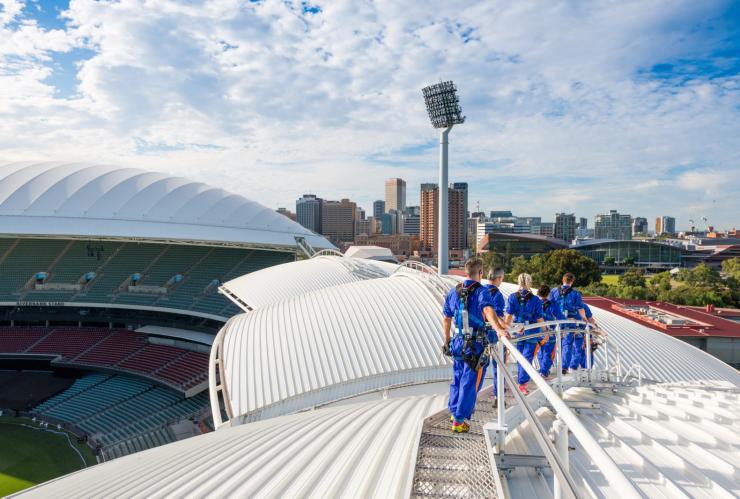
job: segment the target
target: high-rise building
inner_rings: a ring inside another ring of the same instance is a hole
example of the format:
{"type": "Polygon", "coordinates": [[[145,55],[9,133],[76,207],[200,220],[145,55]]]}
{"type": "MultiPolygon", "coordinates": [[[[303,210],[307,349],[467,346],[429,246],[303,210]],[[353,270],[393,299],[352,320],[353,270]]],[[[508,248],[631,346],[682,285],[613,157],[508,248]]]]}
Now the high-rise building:
{"type": "Polygon", "coordinates": [[[576,219],[575,214],[557,213],[556,212],[554,230],[554,237],[570,243],[575,239],[576,231],[576,219]]]}
{"type": "Polygon", "coordinates": [[[402,222],[403,218],[402,214],[395,210],[390,210],[389,212],[385,213],[381,216],[382,230],[382,234],[396,234],[400,233],[403,227],[402,222]]]}
{"type": "Polygon", "coordinates": [[[400,213],[403,213],[406,205],[406,182],[399,178],[392,178],[385,181],[385,212],[387,213],[391,210],[395,210],[400,213]]]}
{"type": "MultiPolygon", "coordinates": [[[[426,183],[421,185],[421,221],[420,232],[421,244],[425,249],[429,249],[435,252],[438,250],[438,222],[439,216],[438,212],[439,196],[437,184],[426,183]]],[[[466,228],[466,211],[464,205],[467,189],[460,189],[448,188],[448,238],[449,248],[453,250],[465,250],[466,228]]]]}
{"type": "Polygon", "coordinates": [[[420,232],[420,215],[405,215],[403,218],[403,234],[419,236],[420,232]]]}
{"type": "Polygon", "coordinates": [[[385,211],[385,201],[381,200],[377,200],[373,202],[373,217],[377,219],[381,219],[380,218],[385,211]]]}
{"type": "Polygon", "coordinates": [[[663,233],[662,226],[662,221],[661,217],[656,217],[655,222],[655,235],[659,235],[663,233]]]}
{"type": "Polygon", "coordinates": [[[549,222],[544,222],[540,224],[540,228],[539,235],[549,237],[554,237],[555,231],[555,223],[549,222]]]}
{"type": "Polygon", "coordinates": [[[647,218],[641,217],[634,217],[632,224],[632,235],[633,237],[640,234],[647,234],[648,230],[648,223],[647,218]]]}
{"type": "MultiPolygon", "coordinates": [[[[358,220],[356,224],[356,231],[357,235],[370,235],[373,233],[371,232],[372,228],[371,225],[373,221],[373,217],[369,217],[364,219],[358,220]]],[[[357,240],[357,238],[354,239],[357,240]]]]}
{"type": "Polygon", "coordinates": [[[344,242],[349,242],[354,240],[355,232],[356,212],[356,204],[348,199],[343,199],[340,201],[323,201],[321,212],[322,216],[321,218],[322,234],[332,241],[332,243],[339,246],[344,242]]]}
{"type": "Polygon", "coordinates": [[[581,230],[587,230],[588,226],[588,222],[586,217],[580,217],[579,222],[579,227],[577,227],[581,230]]]}
{"type": "MultiPolygon", "coordinates": [[[[452,184],[452,189],[463,192],[463,206],[464,204],[463,213],[463,224],[467,220],[468,214],[468,182],[457,182],[452,184]]],[[[467,230],[463,230],[463,244],[462,248],[468,248],[467,234],[467,230]]]]}
{"type": "Polygon", "coordinates": [[[676,234],[675,222],[675,218],[668,216],[662,216],[661,221],[662,233],[671,234],[676,234]]]}
{"type": "Polygon", "coordinates": [[[601,214],[596,216],[595,223],[595,239],[632,240],[632,219],[630,215],[618,213],[616,210],[610,210],[609,214],[601,214]]]}
{"type": "Polygon", "coordinates": [[[323,200],[315,195],[313,194],[305,194],[296,201],[296,218],[297,222],[308,229],[318,233],[322,233],[322,208],[323,200]]]}

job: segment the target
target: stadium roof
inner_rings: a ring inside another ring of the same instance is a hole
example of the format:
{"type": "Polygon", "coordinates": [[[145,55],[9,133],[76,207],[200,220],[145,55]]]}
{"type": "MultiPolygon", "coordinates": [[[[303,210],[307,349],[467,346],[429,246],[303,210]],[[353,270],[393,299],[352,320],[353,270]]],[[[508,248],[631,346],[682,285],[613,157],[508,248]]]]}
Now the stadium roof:
{"type": "Polygon", "coordinates": [[[24,235],[145,239],[233,245],[279,249],[295,249],[296,237],[303,237],[314,249],[334,248],[327,240],[272,210],[238,194],[180,177],[140,169],[70,163],[0,163],[0,224],[3,234],[24,235]]]}
{"type": "Polygon", "coordinates": [[[398,273],[391,277],[354,281],[297,295],[231,318],[218,335],[213,345],[223,345],[223,365],[222,378],[233,414],[252,420],[286,413],[387,387],[444,380],[448,377],[449,362],[441,353],[442,333],[440,317],[441,300],[431,281],[433,277],[415,273],[398,273]]]}
{"type": "MultiPolygon", "coordinates": [[[[295,294],[230,319],[216,338],[211,358],[211,394],[216,393],[215,360],[223,361],[218,372],[235,417],[215,432],[112,461],[29,490],[30,494],[59,497],[84,495],[105,496],[309,496],[394,497],[410,495],[421,422],[432,413],[443,409],[442,398],[402,398],[358,404],[340,400],[414,383],[419,389],[450,376],[449,360],[440,354],[442,288],[453,284],[419,272],[403,272],[388,277],[353,281],[295,294]],[[307,408],[316,410],[284,416],[307,408]]],[[[634,392],[630,387],[594,392],[577,389],[566,396],[604,413],[592,415],[587,411],[579,416],[603,448],[645,495],[667,490],[666,496],[680,496],[681,491],[706,491],[712,497],[737,490],[738,450],[736,406],[740,375],[736,370],[693,346],[595,306],[594,315],[619,351],[624,366],[636,366],[647,385],[634,392]],[[683,401],[681,389],[666,384],[689,384],[693,398],[683,401]]],[[[583,496],[611,497],[619,494],[578,444],[569,460],[583,496]]],[[[543,491],[550,482],[540,477],[524,476],[524,480],[508,482],[517,497],[550,496],[552,491],[543,491]]],[[[529,438],[514,439],[530,425],[511,426],[509,452],[542,455],[529,438]]],[[[605,347],[597,350],[597,366],[604,366],[605,347]]],[[[501,289],[506,295],[517,288],[505,283],[501,289]]],[[[281,288],[286,283],[276,280],[267,285],[281,288]]],[[[302,261],[290,264],[299,274],[302,261]]],[[[331,259],[316,259],[329,267],[331,259]]]]}
{"type": "MultiPolygon", "coordinates": [[[[387,265],[380,262],[347,258],[340,255],[317,255],[310,259],[278,265],[250,273],[224,283],[221,287],[221,292],[232,300],[243,309],[256,309],[298,295],[325,288],[372,278],[388,277],[392,272],[387,265]]],[[[393,271],[398,265],[392,265],[393,271]]]]}
{"type": "Polygon", "coordinates": [[[113,460],[21,492],[20,497],[68,498],[89,497],[360,497],[408,497],[415,463],[415,457],[423,419],[444,408],[444,396],[402,398],[359,404],[351,404],[311,411],[221,430],[113,460]]]}

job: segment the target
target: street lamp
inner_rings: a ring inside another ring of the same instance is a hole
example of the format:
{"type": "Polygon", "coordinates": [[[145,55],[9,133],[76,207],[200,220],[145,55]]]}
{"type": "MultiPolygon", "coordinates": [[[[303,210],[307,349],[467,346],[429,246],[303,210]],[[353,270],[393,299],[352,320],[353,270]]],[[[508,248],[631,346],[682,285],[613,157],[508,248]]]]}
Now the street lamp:
{"type": "Polygon", "coordinates": [[[448,253],[449,249],[448,238],[448,134],[454,124],[463,124],[466,118],[462,114],[456,87],[452,81],[446,81],[425,87],[422,91],[429,117],[434,128],[440,128],[440,134],[439,196],[438,259],[438,273],[443,274],[448,274],[448,253]]]}

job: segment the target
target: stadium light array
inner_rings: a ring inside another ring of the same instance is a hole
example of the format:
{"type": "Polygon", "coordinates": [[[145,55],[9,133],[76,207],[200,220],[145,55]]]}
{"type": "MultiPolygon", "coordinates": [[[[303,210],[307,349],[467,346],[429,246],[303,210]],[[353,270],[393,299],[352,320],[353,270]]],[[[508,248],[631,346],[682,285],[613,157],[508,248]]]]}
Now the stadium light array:
{"type": "Polygon", "coordinates": [[[428,114],[433,127],[441,129],[440,136],[439,195],[438,259],[438,273],[447,275],[449,262],[448,225],[448,134],[454,124],[463,124],[466,118],[462,114],[455,84],[451,81],[445,81],[425,87],[422,90],[428,114]]]}

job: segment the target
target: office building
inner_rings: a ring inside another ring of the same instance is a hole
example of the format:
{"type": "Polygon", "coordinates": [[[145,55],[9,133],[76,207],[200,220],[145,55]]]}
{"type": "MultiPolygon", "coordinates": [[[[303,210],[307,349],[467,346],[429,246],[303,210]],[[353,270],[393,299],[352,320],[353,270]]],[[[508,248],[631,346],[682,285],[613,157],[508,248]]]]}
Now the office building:
{"type": "Polygon", "coordinates": [[[381,216],[382,232],[384,234],[396,234],[400,233],[403,227],[402,224],[403,216],[396,210],[390,210],[389,212],[385,213],[381,216]]]}
{"type": "Polygon", "coordinates": [[[373,202],[373,217],[377,219],[381,219],[380,218],[385,211],[385,201],[381,200],[377,200],[373,202]]]}
{"type": "Polygon", "coordinates": [[[655,234],[660,236],[663,232],[662,227],[662,221],[661,217],[656,217],[655,222],[655,234]]]}
{"type": "Polygon", "coordinates": [[[648,230],[648,222],[646,218],[642,217],[635,217],[632,223],[632,235],[634,236],[638,235],[647,234],[648,230]]]}
{"type": "Polygon", "coordinates": [[[420,220],[421,220],[419,215],[405,215],[403,218],[403,234],[419,236],[420,232],[420,220]]]}
{"type": "Polygon", "coordinates": [[[542,222],[537,229],[540,229],[536,232],[533,230],[532,234],[544,236],[550,238],[554,238],[555,228],[555,223],[551,222],[542,222]]]}
{"type": "Polygon", "coordinates": [[[662,233],[669,234],[675,234],[676,232],[675,221],[675,217],[665,216],[661,216],[661,223],[662,233]]]}
{"type": "MultiPolygon", "coordinates": [[[[423,248],[436,252],[438,248],[438,217],[439,194],[437,184],[427,183],[421,185],[421,203],[420,232],[421,244],[423,248]]],[[[466,238],[466,211],[464,206],[467,189],[460,189],[448,188],[448,241],[450,250],[464,250],[466,238]]]]}
{"type": "MultiPolygon", "coordinates": [[[[463,212],[464,216],[463,225],[467,219],[468,215],[468,183],[464,182],[457,182],[452,184],[452,190],[463,192],[463,212]]],[[[463,244],[462,248],[468,248],[467,230],[463,230],[463,244]]]]}
{"type": "Polygon", "coordinates": [[[403,213],[406,205],[406,182],[399,178],[392,178],[385,181],[385,213],[389,212],[391,210],[395,210],[399,213],[403,213]]]}
{"type": "Polygon", "coordinates": [[[576,218],[574,214],[556,213],[554,229],[554,237],[569,243],[575,239],[576,233],[576,218]]]}
{"type": "Polygon", "coordinates": [[[313,194],[305,194],[296,201],[296,218],[297,222],[308,229],[318,233],[322,233],[322,199],[313,194]]]}
{"type": "Polygon", "coordinates": [[[323,201],[321,209],[321,220],[322,234],[329,239],[334,244],[338,246],[345,242],[350,242],[354,240],[355,234],[356,212],[356,204],[348,199],[343,199],[340,201],[323,201]]]}
{"type": "Polygon", "coordinates": [[[512,212],[510,211],[491,211],[490,214],[490,218],[494,219],[497,218],[512,218],[513,216],[512,212]]]}
{"type": "Polygon", "coordinates": [[[632,220],[630,215],[618,213],[616,210],[610,210],[609,214],[601,214],[596,216],[595,223],[595,239],[631,240],[632,236],[632,220]]]}
{"type": "Polygon", "coordinates": [[[373,217],[369,217],[364,219],[358,220],[356,224],[356,234],[359,235],[363,234],[364,235],[371,235],[372,226],[371,225],[373,221],[373,217]]]}

